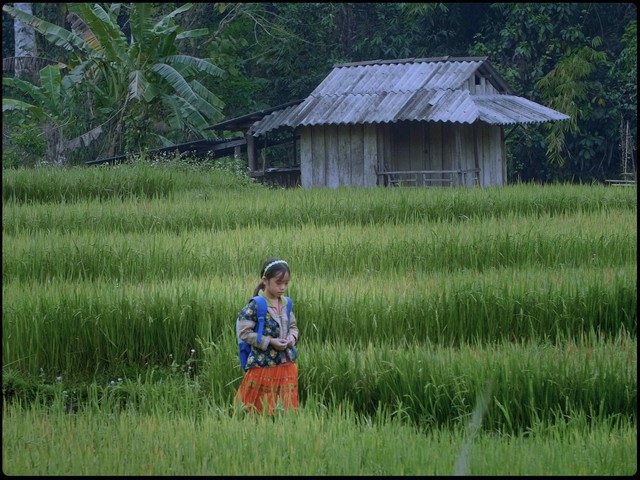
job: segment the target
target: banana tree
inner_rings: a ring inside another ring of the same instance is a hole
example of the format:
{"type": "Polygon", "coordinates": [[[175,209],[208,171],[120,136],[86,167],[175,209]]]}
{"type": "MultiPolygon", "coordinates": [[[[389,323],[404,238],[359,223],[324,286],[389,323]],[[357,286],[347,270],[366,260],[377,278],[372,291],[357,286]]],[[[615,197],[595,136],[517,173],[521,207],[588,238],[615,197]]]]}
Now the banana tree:
{"type": "Polygon", "coordinates": [[[223,71],[208,60],[178,53],[178,45],[181,40],[203,37],[209,33],[207,29],[185,31],[174,22],[175,17],[191,8],[192,4],[183,5],[157,21],[152,20],[152,4],[144,3],[118,4],[100,4],[68,3],[70,31],[5,5],[2,10],[30,25],[50,42],[65,49],[70,57],[67,61],[68,71],[61,81],[63,86],[75,94],[68,97],[76,100],[75,109],[86,115],[85,132],[108,132],[110,136],[106,154],[125,153],[151,146],[172,144],[188,135],[198,138],[210,138],[214,133],[204,128],[222,118],[223,102],[199,80],[220,76],[223,71]],[[121,11],[128,13],[129,34],[125,34],[117,21],[121,11]]]}
{"type": "Polygon", "coordinates": [[[2,108],[4,112],[22,112],[39,125],[47,145],[46,162],[54,164],[64,164],[67,157],[67,152],[82,147],[89,146],[102,132],[102,127],[97,127],[75,138],[68,139],[69,133],[73,130],[67,127],[74,123],[74,113],[69,107],[73,102],[71,97],[73,93],[62,81],[61,71],[66,66],[59,64],[45,67],[39,71],[39,86],[26,81],[10,77],[3,77],[3,86],[21,94],[22,99],[7,97],[3,96],[2,108]]]}

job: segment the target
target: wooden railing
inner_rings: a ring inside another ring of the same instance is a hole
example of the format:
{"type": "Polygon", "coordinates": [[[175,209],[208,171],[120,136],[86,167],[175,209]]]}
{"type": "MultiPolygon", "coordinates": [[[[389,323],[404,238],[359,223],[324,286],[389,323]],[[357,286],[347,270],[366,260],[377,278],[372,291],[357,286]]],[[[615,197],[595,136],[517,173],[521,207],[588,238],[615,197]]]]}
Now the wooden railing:
{"type": "Polygon", "coordinates": [[[607,179],[605,180],[606,184],[617,186],[636,186],[636,180],[622,179],[607,179]]]}
{"type": "Polygon", "coordinates": [[[422,170],[400,171],[386,171],[378,173],[380,185],[391,186],[472,186],[479,185],[479,169],[470,169],[466,170],[422,170]]]}
{"type": "Polygon", "coordinates": [[[300,169],[299,165],[294,167],[287,167],[271,168],[261,171],[250,172],[250,176],[262,183],[269,186],[280,187],[294,187],[300,185],[300,169]]]}

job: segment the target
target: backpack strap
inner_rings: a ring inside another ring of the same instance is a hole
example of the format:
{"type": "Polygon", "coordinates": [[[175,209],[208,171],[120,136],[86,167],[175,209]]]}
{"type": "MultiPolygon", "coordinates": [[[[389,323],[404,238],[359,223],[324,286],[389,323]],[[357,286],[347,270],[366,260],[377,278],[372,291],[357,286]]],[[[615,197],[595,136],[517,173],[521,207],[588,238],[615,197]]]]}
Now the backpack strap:
{"type": "MultiPolygon", "coordinates": [[[[267,303],[265,298],[261,295],[253,296],[253,299],[256,303],[258,308],[257,309],[258,325],[257,332],[257,343],[260,343],[264,327],[264,322],[267,311],[267,303]]],[[[288,326],[290,323],[290,319],[292,308],[292,301],[289,297],[285,297],[287,304],[287,316],[288,326]]]]}
{"type": "Polygon", "coordinates": [[[253,299],[257,305],[258,328],[257,329],[257,343],[260,344],[263,331],[264,327],[264,322],[267,311],[267,303],[265,298],[259,295],[253,296],[253,299]]]}
{"type": "Polygon", "coordinates": [[[286,299],[287,303],[287,314],[288,326],[290,323],[290,319],[292,308],[292,300],[288,297],[285,296],[284,298],[286,299]]]}

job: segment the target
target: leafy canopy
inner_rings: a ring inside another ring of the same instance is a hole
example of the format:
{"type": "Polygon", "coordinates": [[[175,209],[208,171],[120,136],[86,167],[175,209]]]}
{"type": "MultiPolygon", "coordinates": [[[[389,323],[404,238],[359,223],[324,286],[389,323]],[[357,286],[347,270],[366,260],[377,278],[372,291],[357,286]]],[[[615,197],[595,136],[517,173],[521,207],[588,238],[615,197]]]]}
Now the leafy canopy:
{"type": "MultiPolygon", "coordinates": [[[[208,29],[203,28],[187,31],[175,23],[175,18],[192,7],[190,3],[184,4],[158,20],[152,19],[152,3],[111,4],[68,3],[71,31],[15,9],[7,4],[2,7],[5,12],[30,25],[50,42],[68,52],[68,58],[60,63],[65,73],[59,85],[54,82],[48,87],[41,85],[32,89],[10,82],[5,84],[35,93],[44,87],[49,92],[54,87],[68,92],[64,99],[75,102],[68,106],[64,119],[49,101],[42,104],[45,115],[36,115],[36,119],[47,118],[49,122],[53,121],[61,132],[62,149],[81,146],[68,140],[77,133],[84,134],[97,128],[107,136],[106,149],[111,154],[140,150],[161,143],[165,145],[184,140],[185,136],[208,138],[215,134],[205,128],[222,117],[223,102],[206,86],[205,79],[219,77],[223,71],[209,60],[178,53],[178,45],[181,40],[198,38],[208,34],[208,29]],[[69,116],[75,119],[70,128],[69,116]],[[82,132],[71,132],[78,129],[79,122],[82,132]],[[121,23],[127,27],[126,33],[121,23]]],[[[36,113],[36,103],[20,104],[17,98],[3,98],[3,112],[22,107],[36,113]]],[[[40,74],[40,82],[51,79],[52,70],[40,74]]]]}

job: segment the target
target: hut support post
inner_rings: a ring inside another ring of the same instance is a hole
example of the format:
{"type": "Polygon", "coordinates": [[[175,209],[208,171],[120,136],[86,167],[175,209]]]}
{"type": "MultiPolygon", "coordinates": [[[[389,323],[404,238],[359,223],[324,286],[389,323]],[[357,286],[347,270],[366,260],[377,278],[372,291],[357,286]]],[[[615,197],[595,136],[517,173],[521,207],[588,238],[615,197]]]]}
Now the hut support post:
{"type": "Polygon", "coordinates": [[[248,168],[251,173],[257,170],[256,163],[256,152],[255,141],[254,137],[250,135],[246,135],[247,148],[248,168]]]}

